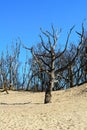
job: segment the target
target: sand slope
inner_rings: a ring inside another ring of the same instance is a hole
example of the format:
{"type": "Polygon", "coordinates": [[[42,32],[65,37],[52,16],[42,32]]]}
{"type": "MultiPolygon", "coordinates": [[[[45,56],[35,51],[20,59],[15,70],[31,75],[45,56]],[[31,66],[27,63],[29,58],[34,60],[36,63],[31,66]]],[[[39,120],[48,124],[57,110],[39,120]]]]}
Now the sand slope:
{"type": "Polygon", "coordinates": [[[52,92],[52,103],[48,104],[43,104],[44,100],[44,93],[37,93],[23,92],[9,91],[9,92],[8,96],[4,91],[4,93],[0,93],[0,130],[87,130],[87,84],[85,84],[80,87],[76,87],[71,89],[58,91],[56,92],[52,92]]]}

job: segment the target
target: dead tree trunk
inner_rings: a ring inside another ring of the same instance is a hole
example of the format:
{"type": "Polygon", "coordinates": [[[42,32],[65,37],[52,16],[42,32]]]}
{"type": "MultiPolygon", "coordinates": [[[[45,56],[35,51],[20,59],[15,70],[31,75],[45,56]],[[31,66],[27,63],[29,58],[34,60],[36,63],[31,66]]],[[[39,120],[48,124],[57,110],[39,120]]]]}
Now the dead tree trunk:
{"type": "Polygon", "coordinates": [[[4,92],[5,90],[7,94],[9,94],[7,90],[7,88],[6,81],[5,81],[3,86],[4,90],[4,92]]]}
{"type": "Polygon", "coordinates": [[[5,92],[8,94],[9,94],[7,88],[6,81],[4,81],[3,86],[3,90],[0,91],[1,92],[7,91],[5,92]]]}
{"type": "Polygon", "coordinates": [[[51,83],[49,83],[49,87],[48,85],[45,91],[45,96],[44,103],[46,104],[47,103],[51,103],[51,96],[52,98],[51,91],[52,91],[51,88],[52,90],[51,83]]]}

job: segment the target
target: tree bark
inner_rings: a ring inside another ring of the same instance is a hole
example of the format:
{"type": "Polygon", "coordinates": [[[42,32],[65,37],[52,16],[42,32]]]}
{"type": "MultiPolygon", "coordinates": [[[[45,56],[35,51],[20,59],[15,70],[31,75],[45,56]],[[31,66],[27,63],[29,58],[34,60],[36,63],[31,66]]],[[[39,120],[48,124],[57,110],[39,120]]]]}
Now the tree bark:
{"type": "Polygon", "coordinates": [[[52,97],[51,93],[52,89],[51,84],[50,82],[49,85],[46,89],[45,94],[44,104],[51,103],[51,97],[52,97]]]}

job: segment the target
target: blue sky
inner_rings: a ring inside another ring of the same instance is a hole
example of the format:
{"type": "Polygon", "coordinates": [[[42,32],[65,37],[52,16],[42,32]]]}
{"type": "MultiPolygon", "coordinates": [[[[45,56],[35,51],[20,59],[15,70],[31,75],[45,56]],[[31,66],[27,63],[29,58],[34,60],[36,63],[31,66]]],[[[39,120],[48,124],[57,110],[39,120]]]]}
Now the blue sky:
{"type": "MultiPolygon", "coordinates": [[[[6,49],[7,44],[10,46],[14,40],[18,38],[16,37],[20,37],[24,44],[30,47],[35,44],[39,41],[39,37],[38,36],[40,33],[40,28],[41,26],[44,30],[48,29],[49,30],[51,26],[51,24],[53,24],[55,28],[62,28],[62,32],[61,35],[63,39],[61,40],[66,40],[67,33],[71,27],[75,24],[76,25],[75,30],[81,30],[81,24],[85,17],[86,20],[87,18],[87,0],[0,0],[0,52],[5,49],[6,49]]],[[[72,36],[72,40],[74,41],[75,36],[72,36]]],[[[87,21],[86,22],[87,24],[87,21]]]]}

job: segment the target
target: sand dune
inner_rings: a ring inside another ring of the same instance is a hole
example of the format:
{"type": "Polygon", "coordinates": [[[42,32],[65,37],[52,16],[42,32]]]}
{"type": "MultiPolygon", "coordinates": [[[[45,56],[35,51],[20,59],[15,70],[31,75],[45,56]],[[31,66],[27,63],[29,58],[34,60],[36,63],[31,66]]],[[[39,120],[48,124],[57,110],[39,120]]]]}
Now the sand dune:
{"type": "Polygon", "coordinates": [[[38,93],[22,92],[24,91],[19,92],[13,91],[9,91],[9,94],[4,93],[0,93],[0,130],[87,130],[87,84],[84,84],[83,86],[77,87],[71,89],[58,91],[56,92],[52,92],[52,103],[48,104],[44,104],[44,93],[38,93]]]}

